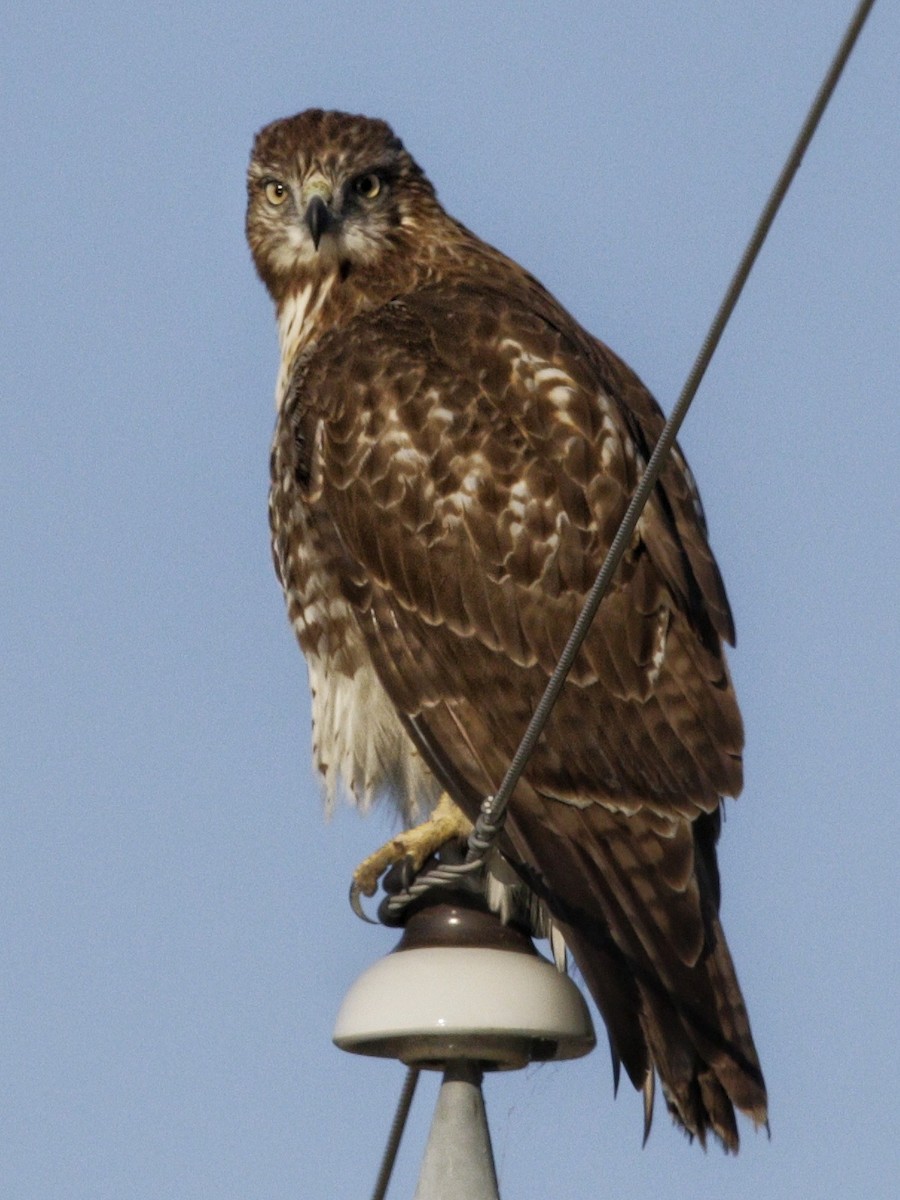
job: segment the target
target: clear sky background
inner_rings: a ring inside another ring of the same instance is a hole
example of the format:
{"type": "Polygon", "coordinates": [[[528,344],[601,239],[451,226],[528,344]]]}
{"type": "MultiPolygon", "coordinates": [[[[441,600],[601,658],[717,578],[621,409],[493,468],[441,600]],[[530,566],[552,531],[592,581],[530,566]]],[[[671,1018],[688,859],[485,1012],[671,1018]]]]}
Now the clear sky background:
{"type": "MultiPolygon", "coordinates": [[[[198,3],[9,5],[0,38],[3,148],[0,511],[3,565],[0,780],[0,1194],[13,1200],[350,1198],[370,1195],[403,1069],[339,1052],[329,1038],[348,984],[396,940],[357,921],[345,903],[351,867],[391,831],[387,816],[323,818],[310,764],[305,668],[288,629],[268,553],[265,495],[277,349],[270,302],[254,275],[243,238],[244,174],[253,132],[271,119],[317,104],[387,117],[428,172],[449,210],[533,271],[671,407],[759,210],[846,24],[852,0],[636,0],[632,3],[198,3]]],[[[772,1141],[745,1125],[738,1159],[686,1144],[662,1111],[642,1152],[640,1101],[626,1083],[614,1102],[607,1053],[488,1080],[486,1093],[505,1198],[894,1198],[900,1189],[898,1047],[898,484],[900,328],[900,7],[880,0],[700,393],[682,438],[700,484],[740,632],[732,664],[747,723],[746,792],[729,810],[722,847],[724,915],[770,1088],[772,1141]]],[[[391,1197],[411,1196],[437,1089],[434,1076],[421,1087],[391,1197]]]]}

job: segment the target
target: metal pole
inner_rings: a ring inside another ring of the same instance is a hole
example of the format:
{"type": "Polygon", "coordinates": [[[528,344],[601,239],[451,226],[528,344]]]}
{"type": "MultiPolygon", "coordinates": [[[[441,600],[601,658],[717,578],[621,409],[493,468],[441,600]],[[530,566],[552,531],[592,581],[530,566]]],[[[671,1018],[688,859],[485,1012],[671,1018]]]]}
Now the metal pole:
{"type": "Polygon", "coordinates": [[[481,1085],[482,1072],[474,1062],[463,1060],[448,1063],[445,1069],[414,1200],[500,1200],[481,1085]]]}

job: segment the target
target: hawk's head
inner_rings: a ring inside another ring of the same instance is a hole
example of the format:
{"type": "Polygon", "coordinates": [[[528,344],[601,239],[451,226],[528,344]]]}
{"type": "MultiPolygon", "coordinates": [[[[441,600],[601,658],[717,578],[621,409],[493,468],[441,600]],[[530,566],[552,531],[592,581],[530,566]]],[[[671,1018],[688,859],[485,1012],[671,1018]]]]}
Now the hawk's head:
{"type": "Polygon", "coordinates": [[[257,270],[277,302],[291,287],[330,273],[346,277],[356,269],[387,265],[386,252],[411,250],[414,233],[423,220],[440,212],[431,185],[386,122],[341,113],[310,110],[267,126],[256,136],[248,173],[247,233],[257,270]]]}

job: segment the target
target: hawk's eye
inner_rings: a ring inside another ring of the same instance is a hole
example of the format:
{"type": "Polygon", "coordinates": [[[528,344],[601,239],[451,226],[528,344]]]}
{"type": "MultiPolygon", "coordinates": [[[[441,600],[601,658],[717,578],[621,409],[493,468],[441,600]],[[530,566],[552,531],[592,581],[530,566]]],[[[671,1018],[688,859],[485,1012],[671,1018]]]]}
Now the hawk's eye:
{"type": "Polygon", "coordinates": [[[379,176],[375,172],[371,172],[361,176],[354,180],[353,185],[353,189],[356,194],[364,199],[371,200],[378,196],[382,188],[382,182],[379,176]]]}
{"type": "Polygon", "coordinates": [[[277,180],[267,180],[264,185],[264,190],[267,200],[273,205],[278,206],[284,203],[288,195],[287,187],[281,182],[277,180]]]}

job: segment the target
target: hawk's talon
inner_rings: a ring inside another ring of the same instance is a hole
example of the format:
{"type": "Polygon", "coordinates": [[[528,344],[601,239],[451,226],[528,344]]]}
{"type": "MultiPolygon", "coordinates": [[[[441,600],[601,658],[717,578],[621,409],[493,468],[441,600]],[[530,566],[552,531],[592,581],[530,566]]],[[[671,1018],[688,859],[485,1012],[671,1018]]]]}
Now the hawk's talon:
{"type": "Polygon", "coordinates": [[[360,896],[373,896],[378,889],[379,881],[389,895],[408,891],[415,879],[440,847],[453,840],[464,841],[472,830],[471,823],[445,792],[440,798],[431,816],[424,822],[395,836],[359,864],[354,872],[350,893],[351,906],[357,915],[364,916],[360,896]]]}
{"type": "Polygon", "coordinates": [[[360,886],[355,879],[351,883],[349,891],[349,901],[351,908],[355,915],[365,922],[374,925],[378,925],[379,921],[372,919],[365,911],[362,905],[361,896],[365,894],[360,886]]]}

